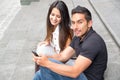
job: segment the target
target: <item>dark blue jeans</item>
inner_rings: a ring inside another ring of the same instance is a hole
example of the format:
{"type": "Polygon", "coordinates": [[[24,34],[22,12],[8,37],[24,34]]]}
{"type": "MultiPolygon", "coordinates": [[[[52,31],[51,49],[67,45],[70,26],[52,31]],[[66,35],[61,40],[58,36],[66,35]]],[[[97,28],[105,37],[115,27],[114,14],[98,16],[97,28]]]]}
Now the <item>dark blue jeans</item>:
{"type": "MultiPolygon", "coordinates": [[[[40,70],[36,72],[35,76],[34,76],[33,80],[88,80],[84,74],[83,73],[78,76],[77,78],[73,78],[65,76],[60,75],[52,71],[47,68],[43,67],[40,67],[40,70]]],[[[52,59],[48,59],[51,60],[53,62],[59,63],[60,64],[64,64],[62,62],[52,59]]],[[[72,73],[71,72],[71,74],[72,74],[72,73]]]]}

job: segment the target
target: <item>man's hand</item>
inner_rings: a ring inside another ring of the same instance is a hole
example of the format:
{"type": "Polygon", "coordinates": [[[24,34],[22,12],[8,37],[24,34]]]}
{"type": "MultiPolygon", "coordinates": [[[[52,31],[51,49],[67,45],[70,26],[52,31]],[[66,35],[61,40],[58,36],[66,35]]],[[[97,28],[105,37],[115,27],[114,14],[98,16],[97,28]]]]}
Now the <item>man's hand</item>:
{"type": "Polygon", "coordinates": [[[37,57],[33,55],[33,61],[37,63],[38,65],[43,66],[45,67],[49,61],[47,56],[44,55],[42,56],[37,57]]]}

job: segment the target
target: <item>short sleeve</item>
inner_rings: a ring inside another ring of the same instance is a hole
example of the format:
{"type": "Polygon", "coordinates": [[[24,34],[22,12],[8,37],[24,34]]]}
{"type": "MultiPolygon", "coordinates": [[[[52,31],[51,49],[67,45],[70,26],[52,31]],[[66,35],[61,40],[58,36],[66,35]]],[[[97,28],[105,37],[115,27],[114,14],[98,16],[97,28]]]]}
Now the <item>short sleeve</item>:
{"type": "Polygon", "coordinates": [[[91,40],[93,41],[88,42],[90,43],[86,43],[84,44],[83,42],[82,47],[80,51],[80,55],[84,56],[92,60],[94,60],[94,59],[97,55],[98,54],[100,49],[100,44],[99,46],[98,42],[91,40]]]}
{"type": "Polygon", "coordinates": [[[75,49],[75,45],[74,47],[75,43],[76,37],[74,37],[71,42],[70,45],[73,49],[75,49]]]}

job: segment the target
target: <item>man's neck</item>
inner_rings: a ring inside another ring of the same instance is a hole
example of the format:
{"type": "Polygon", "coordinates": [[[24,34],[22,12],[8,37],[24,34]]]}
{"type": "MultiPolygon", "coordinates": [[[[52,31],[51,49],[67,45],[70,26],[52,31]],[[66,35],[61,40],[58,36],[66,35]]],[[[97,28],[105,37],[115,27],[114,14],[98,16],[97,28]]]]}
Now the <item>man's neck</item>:
{"type": "Polygon", "coordinates": [[[80,37],[80,41],[82,41],[87,34],[91,28],[87,28],[89,29],[80,37]]]}

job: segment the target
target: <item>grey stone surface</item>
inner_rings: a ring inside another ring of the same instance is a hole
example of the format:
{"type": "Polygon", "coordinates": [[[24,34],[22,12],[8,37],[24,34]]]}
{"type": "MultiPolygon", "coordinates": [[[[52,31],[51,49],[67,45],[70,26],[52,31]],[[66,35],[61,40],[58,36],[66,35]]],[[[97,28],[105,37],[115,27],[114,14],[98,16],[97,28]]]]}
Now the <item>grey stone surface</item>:
{"type": "Polygon", "coordinates": [[[20,0],[21,5],[30,5],[31,3],[32,2],[41,1],[39,0],[20,0]]]}
{"type": "Polygon", "coordinates": [[[20,0],[11,0],[13,1],[7,0],[0,0],[0,39],[3,37],[3,33],[7,28],[11,22],[14,18],[15,16],[19,11],[21,7],[20,2],[20,0]]]}
{"type": "Polygon", "coordinates": [[[120,11],[120,7],[119,4],[120,6],[120,1],[118,0],[99,0],[101,1],[97,0],[89,0],[89,1],[92,5],[93,6],[97,13],[98,14],[105,25],[105,26],[108,30],[112,36],[113,38],[116,42],[120,49],[120,34],[119,36],[120,32],[119,33],[120,28],[119,26],[120,24],[120,16],[119,15],[120,11]]]}
{"type": "MultiPolygon", "coordinates": [[[[31,50],[36,47],[36,46],[38,42],[43,40],[45,36],[46,32],[46,25],[45,27],[46,22],[46,18],[49,5],[55,0],[41,0],[38,2],[33,2],[29,5],[25,6],[25,5],[21,7],[20,11],[16,14],[14,18],[9,25],[3,34],[3,36],[0,40],[0,71],[1,75],[0,76],[0,80],[32,80],[34,73],[34,63],[32,60],[32,55],[31,50]]],[[[68,6],[69,10],[71,11],[72,8],[78,5],[84,6],[86,7],[92,12],[93,16],[93,28],[102,36],[106,43],[108,51],[108,67],[105,73],[105,80],[120,80],[120,75],[119,77],[120,70],[119,65],[120,67],[120,49],[116,44],[113,38],[110,34],[105,27],[105,26],[101,21],[89,2],[89,0],[64,0],[64,1],[68,6]]],[[[102,11],[102,14],[98,14],[101,16],[105,18],[108,16],[104,16],[103,12],[109,11],[109,9],[105,9],[105,11],[102,11]]],[[[100,7],[97,5],[93,8],[95,8],[98,10],[104,9],[100,7]]],[[[116,1],[115,4],[119,4],[119,0],[113,0],[116,1]]],[[[108,25],[109,20],[111,21],[110,19],[106,20],[107,19],[103,19],[107,22],[108,25]]],[[[102,2],[103,0],[101,0],[96,3],[98,4],[102,2]]],[[[108,3],[111,3],[111,0],[105,0],[104,1],[108,1],[108,3]]],[[[116,14],[120,13],[118,12],[120,11],[116,11],[116,14]]],[[[107,3],[103,3],[104,6],[107,3]]],[[[114,19],[115,22],[116,18],[111,18],[114,19]]],[[[94,0],[92,1],[96,1],[97,0],[94,0]]],[[[6,25],[8,25],[7,22],[6,25]]],[[[119,32],[117,31],[116,31],[114,32],[119,32]]]]}

